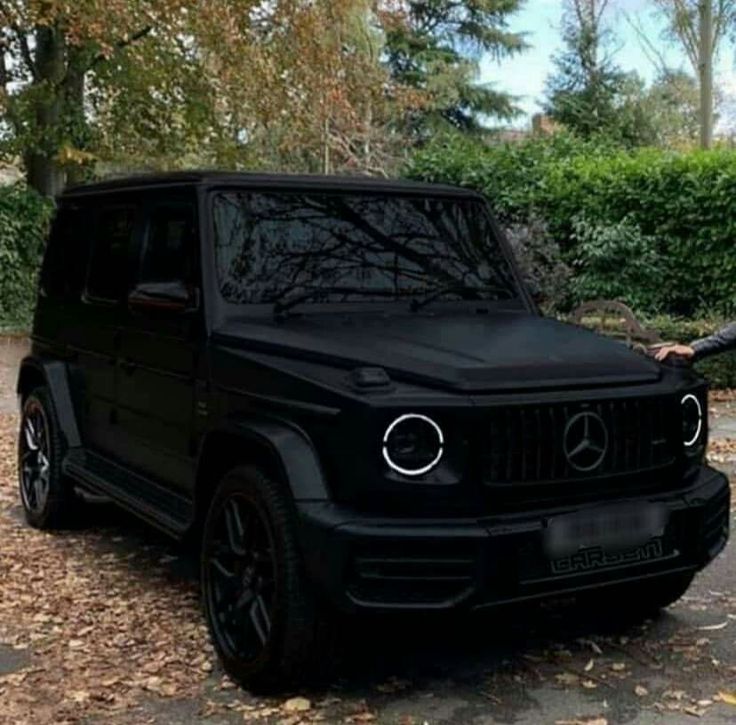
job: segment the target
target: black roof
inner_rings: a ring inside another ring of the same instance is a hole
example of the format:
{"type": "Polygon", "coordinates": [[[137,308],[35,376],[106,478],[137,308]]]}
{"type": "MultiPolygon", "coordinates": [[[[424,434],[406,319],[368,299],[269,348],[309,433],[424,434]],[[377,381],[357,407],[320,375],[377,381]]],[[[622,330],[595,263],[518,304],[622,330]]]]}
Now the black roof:
{"type": "Polygon", "coordinates": [[[474,191],[455,186],[361,176],[298,175],[194,170],[175,172],[148,174],[114,178],[98,182],[71,187],[62,195],[65,197],[154,187],[204,185],[258,188],[311,189],[346,191],[381,191],[397,193],[412,193],[430,195],[448,195],[477,196],[474,191]]]}

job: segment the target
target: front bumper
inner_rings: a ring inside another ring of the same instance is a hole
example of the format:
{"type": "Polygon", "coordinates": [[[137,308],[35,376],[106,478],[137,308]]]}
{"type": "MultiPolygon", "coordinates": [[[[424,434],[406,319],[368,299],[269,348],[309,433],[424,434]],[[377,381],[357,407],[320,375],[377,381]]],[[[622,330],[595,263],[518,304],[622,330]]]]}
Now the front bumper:
{"type": "Polygon", "coordinates": [[[724,475],[704,465],[692,486],[674,493],[633,497],[628,501],[660,503],[670,513],[663,535],[632,551],[612,555],[593,549],[583,550],[568,558],[552,561],[543,553],[543,533],[551,517],[568,512],[572,508],[539,510],[474,519],[420,519],[368,517],[325,502],[299,502],[298,507],[302,546],[310,575],[335,606],[344,611],[369,610],[429,610],[482,607],[567,594],[616,583],[702,569],[725,547],[729,534],[730,492],[728,480],[724,475]]]}

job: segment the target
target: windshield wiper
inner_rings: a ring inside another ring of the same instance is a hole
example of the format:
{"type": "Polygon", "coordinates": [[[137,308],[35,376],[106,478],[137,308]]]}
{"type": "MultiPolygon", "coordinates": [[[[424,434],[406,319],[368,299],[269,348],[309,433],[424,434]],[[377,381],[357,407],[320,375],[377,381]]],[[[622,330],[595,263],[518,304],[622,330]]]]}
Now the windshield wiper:
{"type": "Polygon", "coordinates": [[[440,288],[429,294],[425,297],[421,299],[412,299],[410,305],[410,312],[417,312],[443,295],[450,292],[456,292],[460,293],[467,292],[471,292],[477,295],[481,292],[491,288],[484,288],[475,287],[461,283],[453,283],[440,288]]]}
{"type": "Polygon", "coordinates": [[[363,289],[351,287],[330,286],[324,287],[314,288],[284,299],[278,300],[274,303],[273,312],[276,316],[283,315],[295,306],[312,298],[321,294],[336,294],[368,296],[396,297],[393,290],[368,289],[363,289]]]}

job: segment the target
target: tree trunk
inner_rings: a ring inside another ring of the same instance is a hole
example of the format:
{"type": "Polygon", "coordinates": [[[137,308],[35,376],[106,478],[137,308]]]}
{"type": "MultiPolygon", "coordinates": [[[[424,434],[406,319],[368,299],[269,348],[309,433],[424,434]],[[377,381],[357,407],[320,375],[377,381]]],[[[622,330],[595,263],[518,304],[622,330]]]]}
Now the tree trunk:
{"type": "Polygon", "coordinates": [[[28,186],[45,196],[54,197],[62,192],[66,182],[64,171],[57,161],[44,153],[29,152],[24,156],[24,161],[28,186]]]}
{"type": "Polygon", "coordinates": [[[66,45],[63,33],[58,26],[38,26],[35,31],[34,94],[34,119],[37,141],[24,157],[28,184],[42,194],[48,196],[54,196],[63,190],[65,174],[57,158],[63,134],[63,118],[64,94],[62,86],[66,72],[65,53],[66,45]]]}
{"type": "Polygon", "coordinates": [[[708,149],[712,147],[713,127],[713,27],[712,0],[700,0],[699,5],[699,71],[700,93],[700,144],[702,149],[708,149]]]}
{"type": "MultiPolygon", "coordinates": [[[[84,49],[70,49],[67,72],[64,87],[64,113],[67,130],[68,140],[74,148],[83,151],[89,147],[89,130],[84,111],[85,95],[85,78],[87,66],[87,54],[84,49]]],[[[72,184],[82,183],[87,177],[87,166],[82,163],[72,163],[67,169],[67,183],[72,184]]]]}

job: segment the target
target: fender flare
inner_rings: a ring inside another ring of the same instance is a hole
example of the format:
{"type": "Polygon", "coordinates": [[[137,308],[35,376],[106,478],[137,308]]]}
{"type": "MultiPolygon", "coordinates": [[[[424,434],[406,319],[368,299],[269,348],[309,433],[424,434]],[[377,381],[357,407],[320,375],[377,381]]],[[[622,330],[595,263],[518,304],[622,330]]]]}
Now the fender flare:
{"type": "Polygon", "coordinates": [[[55,408],[57,419],[68,448],[75,448],[81,446],[81,438],[74,409],[66,364],[60,361],[45,360],[32,356],[27,356],[20,363],[16,390],[19,395],[23,392],[23,380],[31,370],[34,376],[42,378],[50,392],[55,408]]]}
{"type": "Polygon", "coordinates": [[[280,470],[283,480],[288,486],[295,501],[324,501],[330,498],[325,476],[316,451],[306,433],[296,426],[280,419],[258,418],[235,419],[228,421],[226,425],[212,430],[209,435],[223,433],[249,440],[268,452],[280,470]]]}

